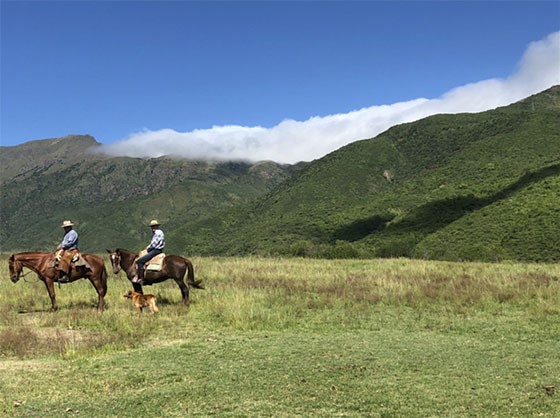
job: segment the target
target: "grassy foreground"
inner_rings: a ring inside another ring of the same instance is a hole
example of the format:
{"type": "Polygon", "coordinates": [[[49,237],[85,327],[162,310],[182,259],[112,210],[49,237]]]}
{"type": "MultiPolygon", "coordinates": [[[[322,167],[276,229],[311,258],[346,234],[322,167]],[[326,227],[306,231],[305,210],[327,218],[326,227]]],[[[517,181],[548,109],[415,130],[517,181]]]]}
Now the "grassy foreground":
{"type": "Polygon", "coordinates": [[[233,258],[194,258],[197,278],[204,278],[207,290],[193,290],[190,309],[181,307],[179,289],[170,281],[145,290],[158,296],[160,314],[135,315],[131,303],[121,297],[130,286],[124,277],[110,276],[107,312],[95,312],[96,293],[85,280],[57,288],[60,311],[48,312],[50,304],[44,285],[31,274],[16,284],[9,282],[6,255],[0,258],[1,301],[0,312],[0,416],[29,417],[133,417],[137,416],[310,417],[560,417],[560,273],[556,265],[452,263],[403,260],[336,260],[233,258]]]}

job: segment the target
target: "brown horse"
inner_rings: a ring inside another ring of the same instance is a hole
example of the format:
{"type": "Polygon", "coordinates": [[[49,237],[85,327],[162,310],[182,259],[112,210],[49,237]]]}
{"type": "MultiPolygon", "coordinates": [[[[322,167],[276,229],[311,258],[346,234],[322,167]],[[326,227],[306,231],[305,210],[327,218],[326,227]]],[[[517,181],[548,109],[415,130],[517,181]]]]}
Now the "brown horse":
{"type": "MultiPolygon", "coordinates": [[[[189,285],[199,289],[205,289],[201,284],[202,280],[194,280],[194,268],[190,260],[181,256],[169,255],[164,258],[161,271],[146,271],[144,277],[144,285],[150,285],[164,281],[171,278],[175,280],[181,291],[182,295],[182,301],[185,306],[189,304],[189,285]],[[184,276],[187,271],[188,286],[184,281],[184,276]]],[[[131,282],[135,291],[142,293],[142,285],[138,283],[132,283],[132,279],[136,276],[137,268],[135,261],[139,255],[128,250],[118,248],[113,250],[107,249],[112,266],[114,274],[118,274],[121,269],[126,273],[127,277],[131,282]]]]}
{"type": "MultiPolygon", "coordinates": [[[[59,272],[52,266],[55,258],[55,253],[39,252],[23,252],[10,255],[9,261],[9,267],[11,282],[16,283],[19,279],[24,267],[34,271],[45,284],[50,297],[53,311],[58,309],[54,287],[54,283],[59,281],[59,272]]],[[[104,299],[107,292],[107,272],[104,263],[103,258],[92,254],[82,254],[82,256],[91,267],[91,271],[84,266],[72,268],[70,278],[70,283],[81,278],[86,278],[92,283],[98,294],[98,300],[97,309],[103,312],[105,304],[104,299]]]]}

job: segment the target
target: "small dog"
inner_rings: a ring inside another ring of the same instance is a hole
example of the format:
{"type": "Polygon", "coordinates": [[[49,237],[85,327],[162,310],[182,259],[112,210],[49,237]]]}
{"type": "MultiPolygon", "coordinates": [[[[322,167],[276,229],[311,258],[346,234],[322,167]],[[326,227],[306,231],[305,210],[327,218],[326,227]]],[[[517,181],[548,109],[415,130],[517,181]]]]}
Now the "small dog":
{"type": "Polygon", "coordinates": [[[130,291],[123,296],[128,299],[132,299],[133,303],[138,310],[139,313],[142,313],[144,307],[148,307],[152,314],[160,311],[156,305],[156,300],[157,300],[155,296],[151,294],[142,294],[138,292],[134,291],[130,291]]]}

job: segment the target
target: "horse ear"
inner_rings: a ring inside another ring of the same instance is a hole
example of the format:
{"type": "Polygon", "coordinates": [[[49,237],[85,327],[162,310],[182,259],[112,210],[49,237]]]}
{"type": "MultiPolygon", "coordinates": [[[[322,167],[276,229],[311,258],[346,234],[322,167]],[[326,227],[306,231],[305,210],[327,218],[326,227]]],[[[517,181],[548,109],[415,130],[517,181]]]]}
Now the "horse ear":
{"type": "Polygon", "coordinates": [[[112,251],[108,249],[105,250],[110,254],[112,251]]]}

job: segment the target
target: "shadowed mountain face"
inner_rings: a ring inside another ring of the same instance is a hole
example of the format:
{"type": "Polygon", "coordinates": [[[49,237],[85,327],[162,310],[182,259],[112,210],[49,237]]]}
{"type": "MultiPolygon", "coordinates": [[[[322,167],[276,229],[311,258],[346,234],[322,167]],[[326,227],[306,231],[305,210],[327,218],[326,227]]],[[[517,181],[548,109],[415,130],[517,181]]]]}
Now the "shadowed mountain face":
{"type": "Polygon", "coordinates": [[[142,248],[151,234],[145,223],[154,217],[163,222],[170,251],[185,254],[275,254],[332,257],[406,256],[456,260],[491,260],[504,259],[552,261],[560,260],[560,90],[558,86],[509,106],[477,114],[438,115],[394,127],[374,138],[355,142],[311,163],[292,166],[265,162],[256,164],[189,161],[166,158],[150,159],[112,158],[88,152],[99,144],[90,136],[77,136],[30,142],[19,146],[1,148],[2,247],[3,251],[53,248],[61,234],[60,222],[65,218],[76,221],[83,251],[102,251],[107,247],[142,248]]]}

